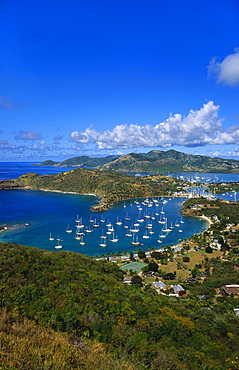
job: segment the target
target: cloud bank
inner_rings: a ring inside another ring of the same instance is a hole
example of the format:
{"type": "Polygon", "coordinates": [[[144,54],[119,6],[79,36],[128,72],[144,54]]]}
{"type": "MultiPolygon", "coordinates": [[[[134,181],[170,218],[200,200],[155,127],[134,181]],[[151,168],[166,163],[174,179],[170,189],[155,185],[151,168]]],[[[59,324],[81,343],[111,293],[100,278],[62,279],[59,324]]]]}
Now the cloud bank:
{"type": "Polygon", "coordinates": [[[239,86],[239,48],[236,48],[234,53],[229,55],[226,57],[224,59],[221,63],[217,61],[219,57],[214,57],[212,58],[208,67],[208,76],[215,75],[218,82],[221,83],[231,86],[239,86]]]}
{"type": "Polygon", "coordinates": [[[10,99],[6,97],[2,96],[0,96],[0,108],[5,110],[14,109],[21,109],[23,108],[23,104],[21,103],[17,103],[17,104],[15,103],[10,99]]]}
{"type": "MultiPolygon", "coordinates": [[[[94,143],[98,149],[127,149],[139,147],[143,148],[150,147],[162,147],[160,148],[170,147],[174,145],[190,147],[202,146],[213,143],[219,140],[224,140],[220,136],[222,128],[222,124],[218,117],[219,105],[215,105],[211,100],[199,110],[190,110],[189,114],[185,117],[180,114],[170,114],[169,118],[155,126],[149,124],[142,126],[137,124],[125,125],[118,125],[114,127],[112,131],[108,130],[101,133],[90,127],[83,132],[75,131],[70,134],[69,140],[75,142],[83,144],[94,143]]],[[[230,134],[228,134],[227,140],[228,142],[230,134]]]]}
{"type": "Polygon", "coordinates": [[[15,134],[15,139],[18,140],[41,140],[42,138],[42,137],[41,133],[40,133],[36,131],[29,131],[31,132],[24,131],[20,131],[16,136],[15,134]]]}

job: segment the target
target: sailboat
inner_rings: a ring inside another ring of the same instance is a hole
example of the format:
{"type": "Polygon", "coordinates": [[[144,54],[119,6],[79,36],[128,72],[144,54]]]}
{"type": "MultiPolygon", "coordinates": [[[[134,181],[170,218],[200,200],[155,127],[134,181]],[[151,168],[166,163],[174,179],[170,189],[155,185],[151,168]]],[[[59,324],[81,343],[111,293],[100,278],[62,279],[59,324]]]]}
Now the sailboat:
{"type": "Polygon", "coordinates": [[[113,235],[113,236],[111,240],[109,241],[113,242],[117,242],[120,240],[117,238],[118,237],[114,235],[114,232],[113,235]]]}
{"type": "Polygon", "coordinates": [[[60,245],[60,240],[58,240],[58,243],[55,247],[55,249],[60,249],[64,246],[60,245]]]}
{"type": "Polygon", "coordinates": [[[122,225],[122,221],[117,217],[116,225],[122,225]]]}
{"type": "Polygon", "coordinates": [[[77,240],[81,240],[81,234],[83,234],[76,231],[75,236],[76,241],[77,240]]]}
{"type": "Polygon", "coordinates": [[[66,230],[67,233],[71,233],[72,231],[69,226],[69,225],[68,223],[66,230]]]}
{"type": "Polygon", "coordinates": [[[159,218],[158,223],[165,224],[165,219],[161,214],[160,216],[160,220],[159,218]]]}
{"type": "Polygon", "coordinates": [[[89,233],[93,232],[93,228],[92,230],[89,224],[89,227],[87,227],[85,228],[85,232],[89,233]]]}
{"type": "Polygon", "coordinates": [[[108,232],[113,232],[114,231],[114,227],[113,227],[112,223],[110,223],[106,226],[108,227],[108,232]]]}
{"type": "Polygon", "coordinates": [[[125,236],[130,237],[133,235],[131,231],[129,231],[129,232],[125,234],[125,236]]]}
{"type": "Polygon", "coordinates": [[[84,226],[82,222],[82,218],[76,220],[77,223],[76,228],[84,228],[84,226]]]}
{"type": "Polygon", "coordinates": [[[100,220],[100,222],[105,222],[105,219],[103,215],[100,220]]]}
{"type": "Polygon", "coordinates": [[[51,233],[50,232],[49,240],[52,241],[54,240],[54,236],[53,238],[51,233]]]}
{"type": "Polygon", "coordinates": [[[146,229],[152,229],[153,228],[153,224],[148,222],[146,226],[146,229]]]}
{"type": "Polygon", "coordinates": [[[129,221],[130,219],[129,215],[128,217],[128,213],[127,211],[125,218],[126,221],[129,221]]]}
{"type": "Polygon", "coordinates": [[[104,247],[108,246],[107,245],[106,240],[102,235],[100,238],[100,241],[99,246],[104,247]]]}
{"type": "Polygon", "coordinates": [[[99,223],[97,223],[96,218],[93,225],[93,228],[98,228],[99,227],[99,223]]]}
{"type": "Polygon", "coordinates": [[[141,236],[145,239],[149,239],[150,237],[148,234],[147,228],[143,236],[141,236]]]}
{"type": "Polygon", "coordinates": [[[172,231],[169,227],[168,229],[167,222],[167,217],[166,220],[164,221],[166,221],[164,226],[162,230],[164,232],[168,232],[172,231]]]}
{"type": "Polygon", "coordinates": [[[83,236],[81,236],[81,239],[79,243],[81,244],[79,245],[85,245],[85,243],[83,239],[83,236]]]}
{"type": "Polygon", "coordinates": [[[175,225],[177,227],[181,226],[180,225],[178,221],[177,219],[175,225]]]}
{"type": "Polygon", "coordinates": [[[140,242],[138,240],[138,235],[135,236],[135,233],[133,236],[133,240],[131,242],[132,245],[140,245],[140,242]]]}

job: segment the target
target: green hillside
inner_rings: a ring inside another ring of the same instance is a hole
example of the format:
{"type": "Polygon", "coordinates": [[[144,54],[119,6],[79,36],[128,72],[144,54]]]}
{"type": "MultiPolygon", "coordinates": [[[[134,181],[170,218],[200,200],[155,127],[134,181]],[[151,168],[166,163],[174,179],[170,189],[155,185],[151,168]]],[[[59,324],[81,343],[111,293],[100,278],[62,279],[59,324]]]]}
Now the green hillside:
{"type": "Polygon", "coordinates": [[[34,173],[29,173],[21,176],[17,179],[0,181],[0,189],[37,189],[66,192],[74,192],[80,194],[94,194],[101,199],[98,205],[93,206],[92,210],[97,211],[107,210],[111,205],[118,201],[135,198],[139,198],[170,195],[176,191],[182,190],[187,183],[183,181],[160,175],[153,176],[139,177],[128,175],[115,171],[101,171],[93,169],[87,169],[82,168],[62,173],[51,175],[37,175],[34,173]]]}
{"type": "Polygon", "coordinates": [[[176,172],[214,172],[239,173],[239,161],[230,159],[225,159],[214,157],[210,157],[198,155],[193,155],[187,154],[173,150],[163,151],[154,150],[145,154],[143,153],[140,154],[132,153],[125,155],[111,162],[96,168],[103,170],[107,170],[111,169],[124,172],[176,172]]]}
{"type": "Polygon", "coordinates": [[[237,298],[223,297],[212,299],[216,289],[226,276],[228,283],[239,282],[239,273],[232,263],[221,262],[214,267],[209,277],[205,281],[192,286],[184,285],[188,293],[185,297],[178,298],[159,295],[151,286],[136,284],[129,286],[123,283],[123,273],[115,264],[104,261],[96,261],[91,258],[72,252],[52,252],[11,244],[0,243],[0,281],[1,295],[0,322],[1,330],[0,367],[5,370],[83,369],[88,370],[92,369],[165,370],[200,370],[204,368],[220,370],[238,369],[238,362],[236,357],[239,351],[239,318],[233,313],[233,308],[237,306],[237,298]],[[204,295],[204,299],[199,298],[199,294],[204,295]]]}
{"type": "Polygon", "coordinates": [[[79,156],[68,159],[67,159],[61,162],[55,162],[51,160],[47,160],[41,163],[40,162],[40,166],[46,166],[67,167],[94,167],[103,165],[114,160],[118,158],[120,156],[112,155],[111,156],[101,157],[100,157],[79,156]]]}

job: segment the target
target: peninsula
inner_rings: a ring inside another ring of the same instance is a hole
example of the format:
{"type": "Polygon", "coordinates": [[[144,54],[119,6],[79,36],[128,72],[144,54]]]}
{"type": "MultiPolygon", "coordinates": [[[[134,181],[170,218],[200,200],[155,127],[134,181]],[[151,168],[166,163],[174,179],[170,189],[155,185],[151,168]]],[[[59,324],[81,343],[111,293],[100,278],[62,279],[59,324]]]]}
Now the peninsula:
{"type": "Polygon", "coordinates": [[[90,169],[80,168],[58,174],[50,175],[38,175],[32,172],[23,175],[16,179],[0,181],[0,190],[9,189],[28,189],[43,190],[65,192],[69,193],[72,192],[79,194],[93,194],[99,197],[99,203],[92,207],[92,211],[98,212],[107,210],[112,205],[116,202],[136,198],[141,198],[159,196],[169,196],[185,192],[184,188],[190,184],[185,181],[162,175],[154,175],[142,177],[129,175],[110,170],[106,171],[102,171],[95,169],[90,169]]]}

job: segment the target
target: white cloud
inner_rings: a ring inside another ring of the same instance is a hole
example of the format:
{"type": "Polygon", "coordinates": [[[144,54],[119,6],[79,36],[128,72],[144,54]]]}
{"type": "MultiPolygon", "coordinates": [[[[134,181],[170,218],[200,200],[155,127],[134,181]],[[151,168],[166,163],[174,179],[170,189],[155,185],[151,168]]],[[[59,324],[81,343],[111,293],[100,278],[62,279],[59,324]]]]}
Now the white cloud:
{"type": "Polygon", "coordinates": [[[239,48],[236,48],[234,53],[227,56],[224,59],[221,63],[217,61],[217,57],[212,58],[208,67],[208,72],[209,76],[213,74],[216,76],[218,82],[223,83],[227,85],[234,86],[239,86],[239,48]]]}
{"type": "Polygon", "coordinates": [[[218,133],[216,138],[212,141],[212,144],[223,144],[221,145],[230,144],[239,144],[239,127],[237,126],[233,126],[235,127],[229,127],[231,128],[227,131],[218,133]]]}
{"type": "Polygon", "coordinates": [[[218,112],[220,107],[210,101],[199,110],[190,110],[189,114],[185,117],[180,114],[170,115],[168,119],[154,126],[149,124],[142,126],[137,124],[125,125],[118,125],[114,127],[112,131],[108,130],[101,133],[92,128],[88,128],[83,132],[75,131],[71,133],[69,140],[74,142],[86,144],[89,143],[95,143],[98,149],[122,149],[154,147],[169,147],[174,145],[185,146],[202,146],[211,143],[217,136],[220,132],[222,128],[221,120],[218,119],[218,112]]]}
{"type": "Polygon", "coordinates": [[[20,131],[16,136],[15,134],[15,139],[18,140],[41,140],[42,138],[42,137],[41,133],[40,133],[36,131],[27,132],[25,131],[20,131]]]}

